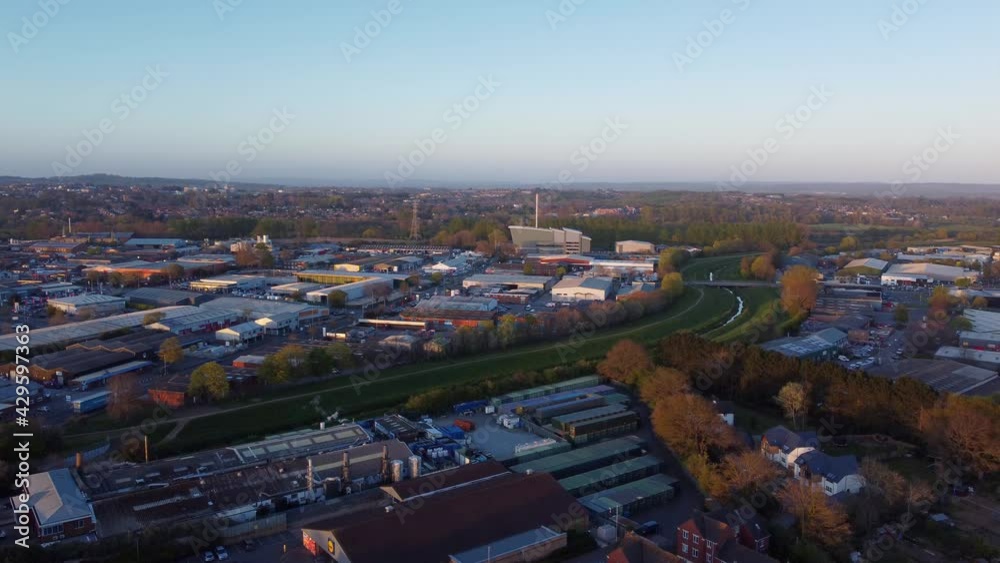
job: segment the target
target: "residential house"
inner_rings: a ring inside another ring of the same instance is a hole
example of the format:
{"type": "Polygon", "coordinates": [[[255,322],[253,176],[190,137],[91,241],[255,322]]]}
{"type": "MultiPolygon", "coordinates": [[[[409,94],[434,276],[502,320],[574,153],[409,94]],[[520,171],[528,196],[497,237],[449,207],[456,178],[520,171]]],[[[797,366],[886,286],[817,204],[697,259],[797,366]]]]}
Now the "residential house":
{"type": "Polygon", "coordinates": [[[607,555],[607,563],[681,563],[683,560],[658,546],[651,540],[630,532],[623,537],[619,547],[607,555]]]}
{"type": "Polygon", "coordinates": [[[778,563],[767,554],[770,537],[758,516],[747,521],[733,513],[736,518],[727,518],[726,511],[718,511],[711,513],[696,512],[692,517],[677,527],[676,550],[677,554],[682,560],[692,563],[778,563]]]}
{"type": "Polygon", "coordinates": [[[823,490],[825,494],[831,496],[843,493],[858,493],[864,484],[864,479],[860,474],[858,460],[854,455],[836,456],[831,456],[816,450],[801,454],[794,462],[794,469],[795,477],[823,490]]]}
{"type": "Polygon", "coordinates": [[[761,453],[770,460],[781,465],[786,468],[791,468],[799,456],[807,452],[817,450],[819,443],[816,432],[794,432],[782,426],[776,426],[766,431],[761,439],[761,453]]]}

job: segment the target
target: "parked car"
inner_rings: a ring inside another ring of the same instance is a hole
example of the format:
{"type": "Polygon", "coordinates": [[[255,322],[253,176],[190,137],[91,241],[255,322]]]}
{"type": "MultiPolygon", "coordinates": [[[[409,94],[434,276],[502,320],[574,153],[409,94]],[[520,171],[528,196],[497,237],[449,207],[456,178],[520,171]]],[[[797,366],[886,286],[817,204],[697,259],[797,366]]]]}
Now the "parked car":
{"type": "Polygon", "coordinates": [[[218,560],[221,561],[226,560],[230,557],[225,547],[220,545],[215,548],[215,552],[218,560]]]}
{"type": "Polygon", "coordinates": [[[211,550],[207,550],[202,553],[204,563],[208,563],[216,561],[215,553],[211,550]]]}

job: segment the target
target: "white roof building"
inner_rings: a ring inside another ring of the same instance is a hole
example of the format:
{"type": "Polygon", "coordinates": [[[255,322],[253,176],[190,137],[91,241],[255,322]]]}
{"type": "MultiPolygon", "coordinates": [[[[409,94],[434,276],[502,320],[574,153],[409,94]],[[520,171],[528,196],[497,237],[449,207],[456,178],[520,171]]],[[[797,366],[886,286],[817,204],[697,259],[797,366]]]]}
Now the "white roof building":
{"type": "Polygon", "coordinates": [[[904,264],[894,264],[881,276],[882,285],[902,285],[927,283],[932,284],[936,283],[953,284],[959,279],[965,278],[971,281],[978,279],[979,272],[963,268],[930,263],[908,263],[904,264]]]}
{"type": "Polygon", "coordinates": [[[551,291],[553,300],[566,302],[581,301],[602,301],[607,299],[613,289],[613,280],[609,278],[597,277],[586,277],[566,276],[554,286],[551,291]]]}

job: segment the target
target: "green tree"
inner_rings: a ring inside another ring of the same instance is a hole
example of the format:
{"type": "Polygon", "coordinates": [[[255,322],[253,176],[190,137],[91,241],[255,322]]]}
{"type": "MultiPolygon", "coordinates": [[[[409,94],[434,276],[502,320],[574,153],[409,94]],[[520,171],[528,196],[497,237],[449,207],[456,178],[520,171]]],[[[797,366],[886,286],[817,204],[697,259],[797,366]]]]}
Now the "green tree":
{"type": "Polygon", "coordinates": [[[342,342],[336,342],[326,348],[328,354],[333,361],[336,367],[343,369],[353,367],[354,363],[354,358],[350,346],[342,342]]]}
{"type": "Polygon", "coordinates": [[[674,299],[684,293],[684,282],[681,274],[676,272],[664,274],[661,284],[661,288],[669,299],[674,299]]]}
{"type": "Polygon", "coordinates": [[[805,386],[797,382],[789,382],[782,387],[775,399],[777,403],[781,406],[787,417],[791,419],[794,428],[800,428],[800,418],[804,418],[808,410],[809,402],[809,393],[805,386]]]}
{"type": "Polygon", "coordinates": [[[184,351],[182,345],[177,337],[171,337],[164,341],[159,348],[159,355],[164,365],[164,370],[167,365],[173,365],[184,359],[184,351]]]}
{"type": "Polygon", "coordinates": [[[198,397],[204,397],[217,400],[225,398],[228,394],[229,390],[229,386],[224,368],[216,362],[209,362],[198,367],[192,372],[188,392],[191,396],[198,397]]]}
{"type": "Polygon", "coordinates": [[[305,368],[307,373],[311,376],[316,377],[330,374],[334,366],[334,360],[324,348],[314,347],[307,352],[305,359],[305,368]]]}
{"type": "Polygon", "coordinates": [[[506,314],[501,317],[497,325],[497,336],[500,347],[505,349],[514,343],[517,335],[517,316],[510,314],[506,314]]]}
{"type": "Polygon", "coordinates": [[[859,246],[858,240],[852,236],[847,236],[842,238],[839,248],[842,251],[851,251],[858,250],[859,246]]]}
{"type": "Polygon", "coordinates": [[[444,275],[440,272],[433,272],[431,275],[431,281],[436,285],[440,285],[444,279],[444,275]]]}
{"type": "Polygon", "coordinates": [[[148,326],[159,322],[165,318],[165,314],[163,312],[155,311],[147,314],[143,316],[142,322],[144,326],[148,326]]]}
{"type": "Polygon", "coordinates": [[[899,304],[894,308],[893,313],[893,318],[897,325],[901,326],[905,326],[909,321],[909,310],[905,305],[899,304]]]}

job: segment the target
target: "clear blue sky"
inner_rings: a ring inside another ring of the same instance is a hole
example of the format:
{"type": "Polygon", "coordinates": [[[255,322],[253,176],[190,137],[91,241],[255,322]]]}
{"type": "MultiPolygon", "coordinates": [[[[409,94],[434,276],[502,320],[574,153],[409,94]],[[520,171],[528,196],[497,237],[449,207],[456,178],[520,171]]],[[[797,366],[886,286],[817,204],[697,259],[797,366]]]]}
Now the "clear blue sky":
{"type": "Polygon", "coordinates": [[[959,137],[919,181],[1000,182],[1000,110],[1000,43],[995,36],[1000,4],[994,0],[926,0],[887,40],[879,26],[903,0],[748,0],[587,0],[553,26],[559,0],[399,0],[402,10],[347,62],[342,47],[355,41],[355,27],[375,27],[370,11],[386,9],[390,1],[304,0],[293,2],[246,0],[219,18],[213,0],[126,1],[72,0],[24,42],[12,37],[40,10],[38,0],[4,0],[0,5],[0,105],[3,109],[0,174],[53,175],[52,161],[66,162],[66,146],[83,141],[81,133],[108,118],[115,128],[71,171],[206,178],[232,160],[240,165],[239,179],[381,180],[414,145],[440,127],[448,137],[409,176],[410,180],[551,182],[566,168],[580,181],[719,181],[771,136],[781,145],[751,179],[768,181],[890,181],[900,177],[908,158],[932,145],[939,129],[950,127],[959,137]],[[775,129],[779,119],[808,101],[811,87],[822,85],[834,93],[790,139],[775,129]],[[629,128],[581,173],[573,151],[601,134],[606,119],[617,117],[629,128]],[[733,13],[719,35],[680,72],[673,57],[726,8],[733,13]],[[285,107],[296,118],[251,160],[239,147],[242,140],[270,124],[273,111],[285,107]],[[169,75],[124,119],[114,100],[142,83],[147,68],[157,66],[169,75]],[[456,130],[444,112],[475,92],[481,76],[501,83],[456,130]]]}

